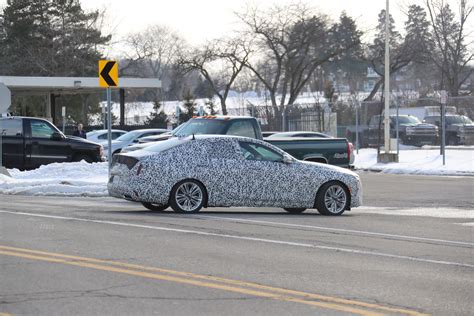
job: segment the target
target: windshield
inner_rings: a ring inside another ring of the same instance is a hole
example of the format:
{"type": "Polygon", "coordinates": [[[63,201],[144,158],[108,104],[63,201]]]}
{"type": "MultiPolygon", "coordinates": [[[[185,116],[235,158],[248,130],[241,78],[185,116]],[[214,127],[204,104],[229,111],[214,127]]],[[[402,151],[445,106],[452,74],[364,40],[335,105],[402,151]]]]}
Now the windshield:
{"type": "Polygon", "coordinates": [[[216,120],[204,119],[194,119],[189,121],[175,132],[172,134],[175,136],[188,136],[193,134],[197,135],[202,134],[224,134],[224,130],[228,123],[227,121],[220,120],[214,119],[216,120]]]}
{"type": "Polygon", "coordinates": [[[116,139],[118,141],[129,141],[134,139],[139,135],[142,133],[138,131],[131,131],[121,136],[116,139]]]}
{"type": "MultiPolygon", "coordinates": [[[[399,124],[417,124],[422,122],[416,117],[412,116],[411,116],[399,116],[398,120],[399,122],[399,124]]],[[[396,117],[392,118],[396,121],[396,117]]]]}
{"type": "Polygon", "coordinates": [[[460,116],[456,115],[457,116],[446,116],[446,120],[447,124],[471,124],[473,123],[468,117],[464,116],[460,116]]]}

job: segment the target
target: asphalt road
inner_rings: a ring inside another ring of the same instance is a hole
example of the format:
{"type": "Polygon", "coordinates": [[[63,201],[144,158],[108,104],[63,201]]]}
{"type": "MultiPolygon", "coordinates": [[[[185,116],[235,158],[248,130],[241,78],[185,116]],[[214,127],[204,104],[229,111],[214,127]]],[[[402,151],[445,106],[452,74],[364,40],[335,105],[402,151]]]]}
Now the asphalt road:
{"type": "Polygon", "coordinates": [[[288,214],[279,209],[234,208],[230,209],[205,209],[200,214],[187,215],[175,214],[170,211],[160,213],[147,211],[141,205],[111,198],[77,198],[12,196],[0,195],[0,313],[16,315],[244,315],[252,314],[267,315],[350,315],[409,314],[474,315],[474,235],[474,178],[394,176],[368,173],[361,175],[364,186],[364,206],[338,217],[323,217],[313,211],[298,215],[288,214]]]}

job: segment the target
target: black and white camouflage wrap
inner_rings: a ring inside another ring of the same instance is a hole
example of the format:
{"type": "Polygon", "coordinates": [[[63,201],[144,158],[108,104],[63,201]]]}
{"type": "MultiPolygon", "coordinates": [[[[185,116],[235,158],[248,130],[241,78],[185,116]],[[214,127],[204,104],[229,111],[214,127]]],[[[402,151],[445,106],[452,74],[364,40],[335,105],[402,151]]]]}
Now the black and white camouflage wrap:
{"type": "Polygon", "coordinates": [[[241,137],[215,136],[196,136],[195,139],[188,137],[179,140],[180,144],[162,152],[154,153],[143,150],[136,151],[125,154],[140,160],[129,170],[125,164],[114,164],[111,171],[114,180],[109,180],[108,189],[111,196],[130,199],[141,202],[149,202],[163,205],[168,204],[169,196],[174,185],[185,179],[194,179],[200,181],[207,190],[208,198],[207,206],[222,207],[236,206],[294,208],[314,208],[316,195],[320,186],[329,181],[336,180],[345,184],[349,189],[351,197],[351,207],[361,206],[362,200],[361,182],[357,174],[349,170],[324,164],[295,160],[290,164],[268,161],[246,160],[240,150],[239,141],[261,144],[269,147],[283,156],[288,155],[276,147],[259,140],[241,137]],[[138,168],[142,168],[138,176],[138,168]]]}

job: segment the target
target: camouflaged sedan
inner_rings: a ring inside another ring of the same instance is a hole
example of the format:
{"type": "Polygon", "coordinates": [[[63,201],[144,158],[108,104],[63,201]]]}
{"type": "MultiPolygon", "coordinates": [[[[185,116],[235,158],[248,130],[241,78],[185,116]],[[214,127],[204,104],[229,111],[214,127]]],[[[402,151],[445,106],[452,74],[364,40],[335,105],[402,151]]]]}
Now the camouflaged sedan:
{"type": "Polygon", "coordinates": [[[346,169],[319,163],[299,161],[274,146],[262,141],[245,137],[192,135],[184,138],[173,138],[134,152],[114,156],[108,187],[110,196],[140,202],[149,210],[161,211],[171,206],[175,212],[186,213],[196,213],[203,207],[280,207],[291,213],[300,213],[308,209],[317,209],[322,215],[339,215],[348,210],[361,204],[361,183],[358,175],[346,169]]]}

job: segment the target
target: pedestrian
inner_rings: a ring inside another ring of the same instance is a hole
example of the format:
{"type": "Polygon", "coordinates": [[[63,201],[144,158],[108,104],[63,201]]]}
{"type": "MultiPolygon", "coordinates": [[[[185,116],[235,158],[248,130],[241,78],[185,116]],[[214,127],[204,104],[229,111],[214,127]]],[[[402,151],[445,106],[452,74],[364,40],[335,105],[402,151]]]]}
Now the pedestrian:
{"type": "Polygon", "coordinates": [[[87,138],[86,133],[83,129],[83,124],[79,123],[77,126],[77,129],[73,132],[73,136],[81,137],[85,139],[87,138]]]}

